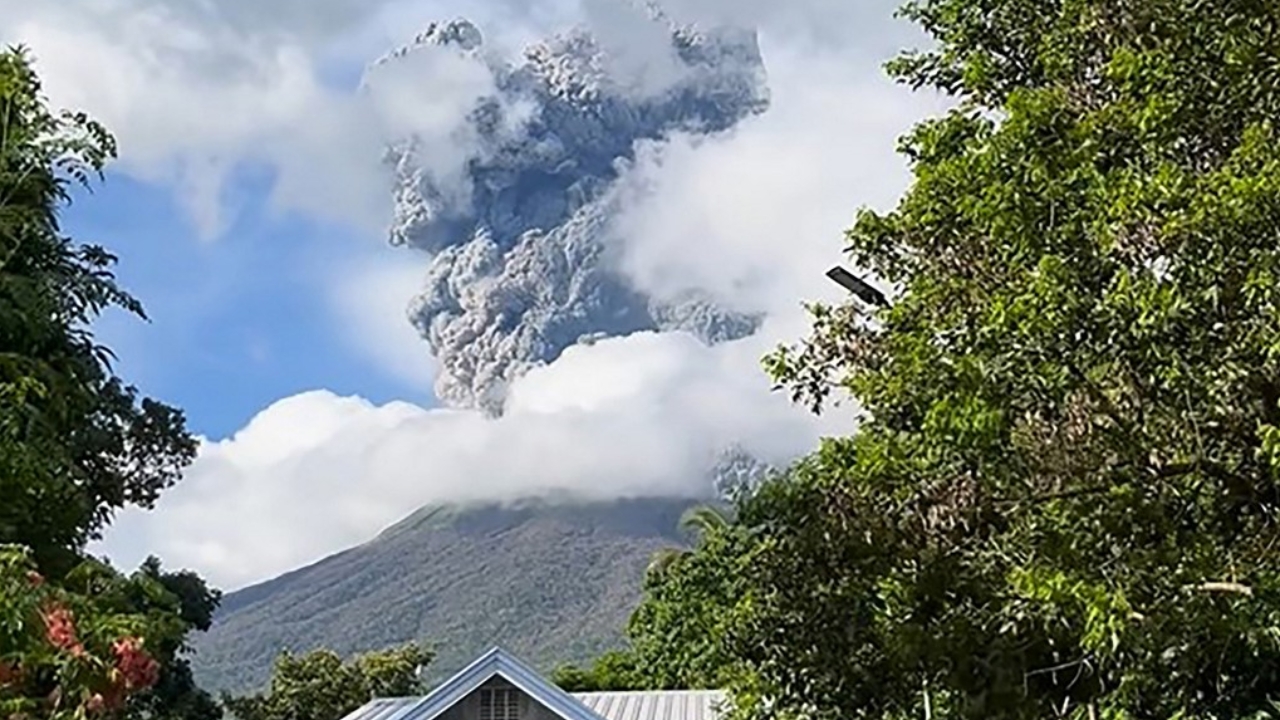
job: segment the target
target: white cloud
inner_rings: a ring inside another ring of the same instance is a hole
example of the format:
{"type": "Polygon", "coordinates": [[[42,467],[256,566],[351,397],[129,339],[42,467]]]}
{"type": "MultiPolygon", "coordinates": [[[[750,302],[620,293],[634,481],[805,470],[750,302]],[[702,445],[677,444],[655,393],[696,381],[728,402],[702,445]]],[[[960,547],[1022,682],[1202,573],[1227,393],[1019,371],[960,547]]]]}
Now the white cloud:
{"type": "Polygon", "coordinates": [[[265,165],[277,174],[272,196],[278,206],[370,230],[384,227],[391,203],[388,178],[379,161],[384,140],[411,127],[453,164],[466,147],[455,135],[473,101],[490,89],[491,78],[447,53],[415,57],[414,76],[380,72],[376,91],[364,98],[326,79],[326,73],[354,61],[351,56],[377,43],[383,48],[412,36],[420,27],[387,28],[388,18],[413,18],[405,2],[336,0],[274,3],[168,3],[157,0],[83,0],[24,4],[0,1],[1,40],[31,47],[53,105],[86,110],[116,134],[122,151],[117,169],[148,181],[173,184],[204,237],[213,238],[225,229],[227,209],[222,196],[230,172],[247,163],[265,165]]]}
{"type": "Polygon", "coordinates": [[[421,289],[423,273],[421,256],[400,249],[385,248],[383,252],[368,254],[330,268],[323,276],[331,290],[329,296],[336,319],[351,345],[379,367],[413,387],[429,392],[437,368],[428,347],[411,323],[407,310],[408,304],[421,289]]]}
{"type": "Polygon", "coordinates": [[[908,181],[904,159],[896,153],[896,141],[914,120],[944,107],[940,99],[912,94],[879,76],[875,64],[850,65],[846,57],[802,52],[786,45],[765,49],[773,93],[771,109],[719,137],[678,136],[670,142],[648,145],[623,181],[624,211],[614,226],[623,243],[622,264],[642,288],[665,298],[693,288],[706,289],[736,308],[775,316],[797,312],[801,299],[836,299],[844,292],[821,276],[832,265],[842,261],[842,235],[860,205],[889,209],[908,181]]]}
{"type": "Polygon", "coordinates": [[[155,513],[125,512],[99,550],[130,564],[156,548],[171,565],[197,567],[213,582],[232,589],[366,540],[415,508],[436,502],[532,497],[559,490],[584,498],[703,495],[716,450],[736,440],[768,461],[784,461],[812,446],[820,430],[819,419],[795,411],[755,369],[762,346],[755,339],[709,348],[687,335],[644,333],[571,349],[557,363],[531,372],[514,384],[508,412],[496,420],[468,410],[426,409],[401,402],[380,406],[319,391],[287,398],[270,406],[231,439],[206,443],[184,481],[163,496],[155,513]]]}

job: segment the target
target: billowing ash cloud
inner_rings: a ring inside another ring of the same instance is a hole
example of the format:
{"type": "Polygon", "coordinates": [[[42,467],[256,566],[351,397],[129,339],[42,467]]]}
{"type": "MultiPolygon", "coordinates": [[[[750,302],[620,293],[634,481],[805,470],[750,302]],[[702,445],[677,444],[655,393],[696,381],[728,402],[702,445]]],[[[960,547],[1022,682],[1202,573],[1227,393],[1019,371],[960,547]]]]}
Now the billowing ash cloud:
{"type": "Polygon", "coordinates": [[[619,269],[617,242],[611,242],[612,221],[621,209],[615,182],[634,160],[637,142],[659,140],[674,132],[708,134],[723,132],[769,105],[763,66],[754,33],[729,28],[706,32],[673,24],[657,10],[620,6],[611,12],[632,12],[625,25],[602,19],[594,30],[576,29],[529,48],[518,63],[485,52],[481,31],[464,19],[432,26],[412,43],[372,65],[365,86],[375,89],[380,75],[421,57],[447,57],[459,76],[475,77],[476,103],[466,122],[433,139],[412,133],[393,144],[387,156],[396,178],[396,211],[390,241],[430,254],[424,289],[410,308],[411,319],[438,358],[437,396],[447,404],[501,414],[508,384],[529,369],[551,362],[576,343],[649,330],[685,330],[712,344],[754,333],[761,318],[718,307],[714,299],[696,291],[660,300],[638,291],[619,269]]]}

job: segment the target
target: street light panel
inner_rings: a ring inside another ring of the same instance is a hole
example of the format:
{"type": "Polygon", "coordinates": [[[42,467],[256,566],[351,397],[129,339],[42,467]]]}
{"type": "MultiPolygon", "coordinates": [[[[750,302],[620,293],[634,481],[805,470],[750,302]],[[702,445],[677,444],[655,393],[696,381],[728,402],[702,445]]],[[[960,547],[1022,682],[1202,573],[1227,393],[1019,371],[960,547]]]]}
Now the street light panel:
{"type": "Polygon", "coordinates": [[[878,306],[887,306],[887,300],[881,292],[840,266],[835,266],[825,274],[831,279],[853,293],[860,299],[866,303],[878,306]]]}

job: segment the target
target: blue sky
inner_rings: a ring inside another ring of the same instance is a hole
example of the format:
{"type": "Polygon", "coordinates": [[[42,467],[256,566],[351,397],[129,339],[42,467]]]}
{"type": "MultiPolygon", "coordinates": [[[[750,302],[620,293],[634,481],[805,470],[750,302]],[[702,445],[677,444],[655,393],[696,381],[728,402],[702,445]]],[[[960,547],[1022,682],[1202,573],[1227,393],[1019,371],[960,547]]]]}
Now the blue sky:
{"type": "Polygon", "coordinates": [[[222,237],[202,241],[170,187],[147,183],[113,172],[89,194],[80,191],[64,216],[65,229],[80,241],[101,243],[119,256],[118,276],[123,286],[143,301],[151,320],[145,323],[122,313],[112,313],[99,325],[99,338],[116,351],[121,375],[147,393],[186,410],[190,429],[203,436],[221,438],[231,434],[273,401],[308,390],[327,388],[340,395],[358,395],[380,404],[396,398],[429,403],[430,389],[391,372],[355,345],[330,307],[317,267],[338,265],[382,239],[273,209],[266,204],[272,178],[268,172],[240,171],[229,180],[226,198],[234,219],[222,237]]]}

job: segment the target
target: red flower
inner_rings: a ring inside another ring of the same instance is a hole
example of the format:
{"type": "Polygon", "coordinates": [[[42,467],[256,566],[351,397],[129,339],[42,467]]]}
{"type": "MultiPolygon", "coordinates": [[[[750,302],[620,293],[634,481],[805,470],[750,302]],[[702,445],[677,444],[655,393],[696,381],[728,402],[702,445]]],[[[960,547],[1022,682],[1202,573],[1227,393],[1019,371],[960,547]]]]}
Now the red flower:
{"type": "Polygon", "coordinates": [[[42,613],[43,618],[46,628],[46,637],[51,644],[60,649],[69,651],[74,655],[83,655],[83,648],[77,640],[74,616],[71,611],[64,607],[56,605],[42,613]]]}
{"type": "Polygon", "coordinates": [[[154,685],[158,679],[159,665],[152,657],[143,650],[143,642],[140,638],[132,637],[127,637],[116,641],[112,648],[116,658],[116,667],[123,677],[125,687],[130,690],[136,690],[148,688],[154,685]]]}

